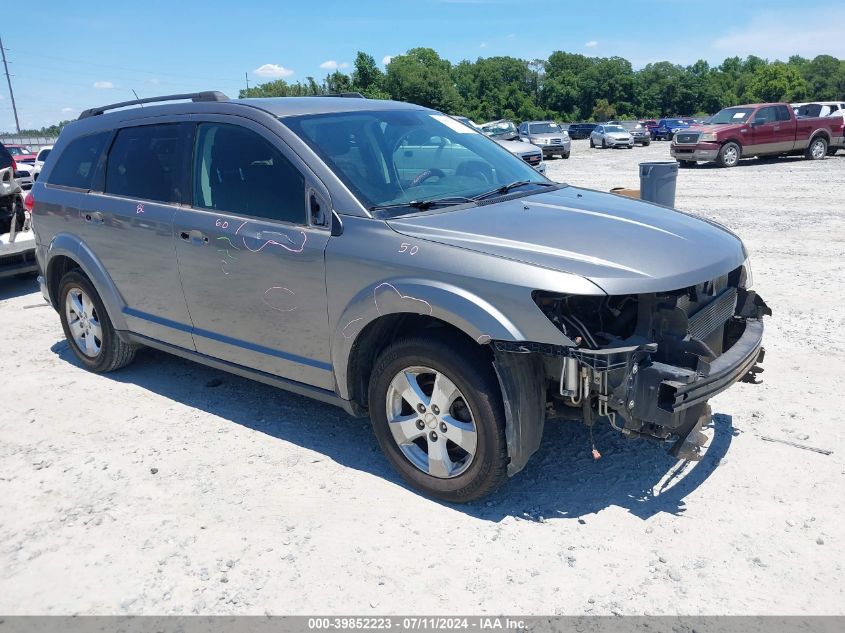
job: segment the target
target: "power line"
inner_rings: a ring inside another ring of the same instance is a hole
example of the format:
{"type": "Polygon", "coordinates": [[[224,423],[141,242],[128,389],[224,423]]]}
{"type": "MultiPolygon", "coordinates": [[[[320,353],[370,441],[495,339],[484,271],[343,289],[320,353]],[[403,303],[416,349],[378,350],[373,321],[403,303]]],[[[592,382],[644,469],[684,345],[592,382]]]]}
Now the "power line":
{"type": "Polygon", "coordinates": [[[7,62],[4,48],[2,42],[2,38],[0,38],[0,53],[2,53],[2,59],[12,104],[17,132],[20,133],[20,126],[17,111],[15,100],[10,77],[9,75],[7,62]]]}

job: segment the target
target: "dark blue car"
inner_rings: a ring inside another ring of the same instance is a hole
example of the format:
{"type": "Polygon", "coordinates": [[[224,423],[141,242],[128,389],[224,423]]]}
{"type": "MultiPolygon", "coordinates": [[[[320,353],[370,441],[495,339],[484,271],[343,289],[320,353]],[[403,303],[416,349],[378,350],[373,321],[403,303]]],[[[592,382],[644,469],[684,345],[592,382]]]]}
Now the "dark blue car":
{"type": "Polygon", "coordinates": [[[660,119],[657,126],[652,132],[652,136],[654,140],[671,140],[676,132],[681,129],[685,129],[691,126],[686,122],[680,119],[660,119]]]}

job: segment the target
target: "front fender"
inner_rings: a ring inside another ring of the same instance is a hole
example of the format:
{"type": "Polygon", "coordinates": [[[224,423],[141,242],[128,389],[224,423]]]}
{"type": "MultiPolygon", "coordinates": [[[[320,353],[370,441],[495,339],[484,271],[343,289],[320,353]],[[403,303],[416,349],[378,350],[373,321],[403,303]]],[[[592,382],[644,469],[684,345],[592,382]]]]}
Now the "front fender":
{"type": "Polygon", "coordinates": [[[125,302],[105,269],[89,247],[76,236],[66,233],[60,233],[53,237],[44,254],[43,267],[48,284],[48,288],[54,307],[59,310],[57,298],[58,284],[51,284],[53,273],[52,267],[56,264],[58,256],[65,256],[75,261],[91,281],[104,304],[114,327],[119,331],[128,329],[123,312],[125,302]]]}
{"type": "Polygon", "coordinates": [[[383,316],[394,314],[416,314],[430,316],[452,325],[480,344],[495,340],[517,341],[526,339],[519,328],[500,311],[484,299],[453,285],[426,279],[412,278],[394,278],[375,283],[359,292],[348,305],[334,325],[332,341],[332,356],[336,381],[341,398],[350,399],[350,386],[347,380],[348,366],[351,352],[363,330],[369,325],[383,316]]]}

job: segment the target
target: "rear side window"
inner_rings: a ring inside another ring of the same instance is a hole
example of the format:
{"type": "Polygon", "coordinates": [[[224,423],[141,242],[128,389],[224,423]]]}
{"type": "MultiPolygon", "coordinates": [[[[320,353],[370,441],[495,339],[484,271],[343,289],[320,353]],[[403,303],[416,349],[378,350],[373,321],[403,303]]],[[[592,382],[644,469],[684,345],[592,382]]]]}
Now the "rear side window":
{"type": "Polygon", "coordinates": [[[776,115],[778,121],[790,121],[791,119],[790,113],[788,107],[784,105],[775,106],[776,115]]]}
{"type": "Polygon", "coordinates": [[[59,157],[53,168],[49,178],[49,184],[78,188],[87,190],[91,189],[93,178],[97,165],[106,143],[111,135],[110,131],[78,138],[68,144],[59,157]]]}
{"type": "Polygon", "coordinates": [[[12,164],[13,159],[11,155],[1,143],[0,145],[0,169],[4,169],[9,168],[12,164]]]}
{"type": "Polygon", "coordinates": [[[199,126],[194,157],[194,206],[280,221],[301,224],[306,223],[305,192],[305,178],[274,146],[255,132],[235,125],[206,123],[199,126]]]}
{"type": "Polygon", "coordinates": [[[120,129],[109,153],[106,174],[106,193],[132,198],[168,203],[177,202],[179,197],[180,166],[182,151],[180,126],[176,124],[163,124],[120,129]]]}

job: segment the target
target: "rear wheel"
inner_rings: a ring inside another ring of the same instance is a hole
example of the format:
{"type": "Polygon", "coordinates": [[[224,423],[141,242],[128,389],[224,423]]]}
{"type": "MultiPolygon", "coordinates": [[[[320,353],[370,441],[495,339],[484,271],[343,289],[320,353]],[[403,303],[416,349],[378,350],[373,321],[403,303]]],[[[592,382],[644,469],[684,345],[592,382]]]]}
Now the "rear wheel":
{"type": "Polygon", "coordinates": [[[476,346],[452,339],[411,338],[398,341],[387,348],[379,357],[370,381],[369,408],[375,435],[390,463],[409,484],[426,494],[452,502],[466,502],[482,497],[498,487],[506,478],[508,458],[505,436],[505,420],[499,387],[491,363],[476,346]]]}
{"type": "Polygon", "coordinates": [[[717,163],[722,167],[732,167],[736,166],[741,156],[741,150],[738,144],[734,142],[728,142],[721,148],[717,157],[717,163]]]}
{"type": "Polygon", "coordinates": [[[827,141],[824,137],[818,136],[812,139],[805,153],[805,158],[812,160],[819,160],[824,159],[828,151],[828,145],[827,141]]]}
{"type": "Polygon", "coordinates": [[[100,373],[116,370],[130,363],[134,358],[136,347],[120,339],[112,324],[100,297],[87,277],[76,271],[71,271],[62,277],[58,293],[61,324],[70,347],[76,357],[90,370],[100,373]]]}
{"type": "Polygon", "coordinates": [[[603,149],[606,149],[607,147],[607,143],[605,138],[603,138],[602,141],[602,145],[601,145],[603,149]]]}

